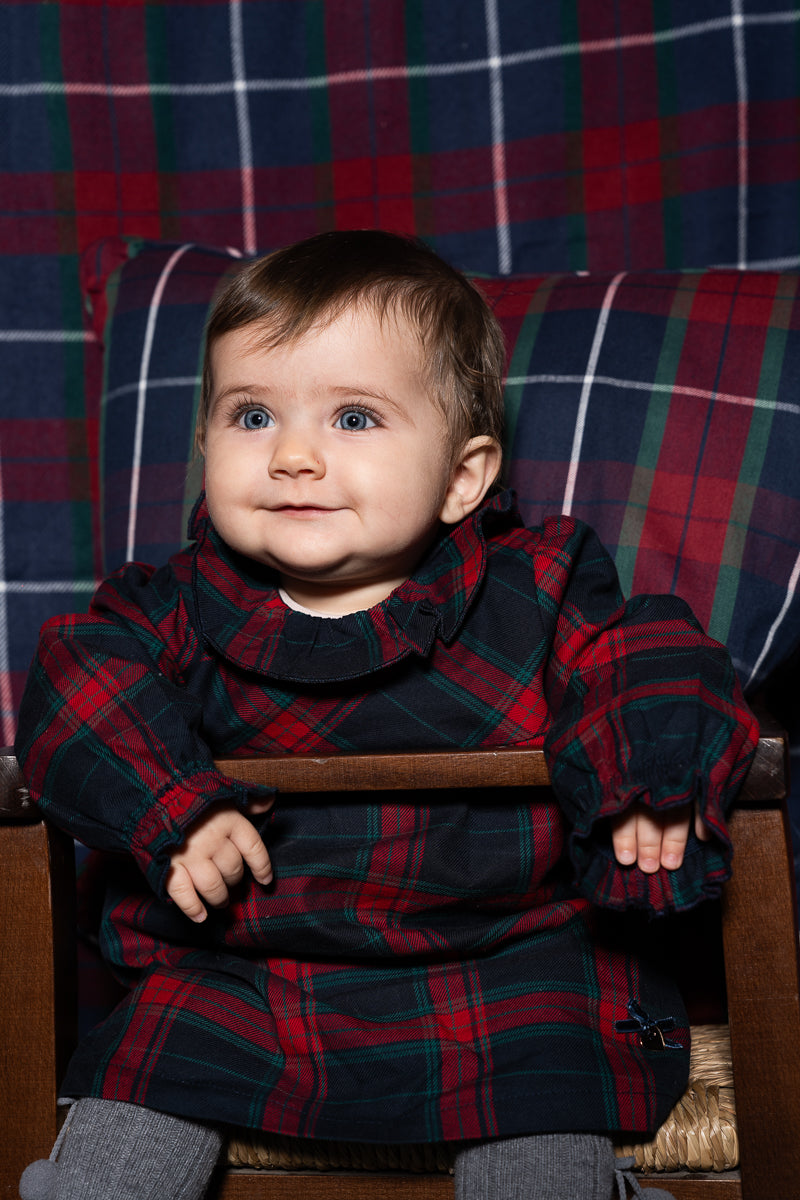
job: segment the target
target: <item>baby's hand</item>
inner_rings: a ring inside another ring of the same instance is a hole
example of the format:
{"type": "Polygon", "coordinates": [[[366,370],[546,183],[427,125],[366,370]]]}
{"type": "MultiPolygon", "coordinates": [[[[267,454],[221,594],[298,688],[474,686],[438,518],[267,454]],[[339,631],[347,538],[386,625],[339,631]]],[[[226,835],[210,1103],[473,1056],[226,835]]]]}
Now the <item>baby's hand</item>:
{"type": "MultiPolygon", "coordinates": [[[[202,922],[208,916],[202,897],[213,907],[223,907],[229,900],[228,888],[242,880],[246,864],[259,884],[265,885],[272,880],[272,869],[266,847],[251,821],[234,805],[215,806],[189,829],[183,844],[173,852],[165,889],[177,906],[193,921],[202,922]]],[[[266,812],[272,801],[251,803],[250,812],[266,812]]]]}
{"type": "MultiPolygon", "coordinates": [[[[612,828],[612,840],[615,856],[621,865],[631,865],[636,863],[644,873],[655,873],[662,866],[669,870],[677,869],[683,861],[693,810],[690,804],[660,814],[642,805],[635,805],[614,821],[612,828]]],[[[696,836],[701,840],[708,840],[710,836],[695,807],[694,816],[696,836]]]]}

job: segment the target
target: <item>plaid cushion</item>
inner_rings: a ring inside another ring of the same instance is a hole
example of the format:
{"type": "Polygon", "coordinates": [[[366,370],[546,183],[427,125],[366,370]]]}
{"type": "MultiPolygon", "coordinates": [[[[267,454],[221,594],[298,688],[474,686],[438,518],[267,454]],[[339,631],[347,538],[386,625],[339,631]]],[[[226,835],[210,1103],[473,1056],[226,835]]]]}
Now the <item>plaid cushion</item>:
{"type": "MultiPolygon", "coordinates": [[[[504,328],[510,352],[506,391],[508,476],[529,522],[566,510],[592,523],[616,559],[625,592],[676,592],[688,600],[712,636],[728,644],[741,678],[751,691],[800,644],[800,473],[795,462],[800,439],[800,274],[708,271],[602,276],[521,276],[479,279],[504,328]]],[[[87,261],[87,284],[107,354],[102,423],[103,562],[107,571],[132,556],[158,562],[183,543],[188,512],[202,484],[200,463],[191,463],[194,413],[198,395],[204,321],[215,290],[242,260],[230,251],[115,240],[96,249],[87,261]],[[105,276],[102,265],[125,255],[124,264],[105,276]]]]}
{"type": "Polygon", "coordinates": [[[52,613],[82,608],[100,570],[98,439],[100,350],[82,321],[78,258],[94,240],[116,234],[265,249],[325,228],[379,225],[417,232],[459,266],[489,273],[701,267],[714,263],[787,266],[800,263],[800,160],[796,151],[800,8],[796,0],[721,0],[611,4],[463,0],[455,5],[393,0],[357,5],[338,0],[247,0],[132,0],[128,3],[7,1],[0,5],[0,125],[2,301],[0,321],[0,477],[3,511],[0,545],[0,719],[2,740],[12,741],[16,709],[40,622],[52,613]]]}

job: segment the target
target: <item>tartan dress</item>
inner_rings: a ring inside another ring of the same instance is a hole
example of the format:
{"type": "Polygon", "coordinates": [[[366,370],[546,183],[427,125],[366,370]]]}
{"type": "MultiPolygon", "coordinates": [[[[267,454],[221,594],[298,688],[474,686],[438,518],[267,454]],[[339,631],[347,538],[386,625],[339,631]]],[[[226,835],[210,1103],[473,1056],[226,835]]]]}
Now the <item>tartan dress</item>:
{"type": "Polygon", "coordinates": [[[50,818],[89,845],[112,853],[101,933],[103,954],[130,990],[111,1015],[83,1040],[69,1067],[62,1093],[124,1100],[187,1116],[311,1137],[390,1142],[457,1140],[553,1130],[652,1131],[665,1117],[686,1084],[689,1026],[676,985],[652,961],[608,932],[615,910],[682,911],[719,892],[731,859],[724,817],[749,764],[758,735],[725,650],[705,636],[683,602],[673,596],[622,598],[612,562],[588,527],[565,516],[525,530],[508,492],[445,533],[412,577],[376,608],[339,618],[318,618],[285,607],[272,572],[235,554],[216,536],[201,498],[191,522],[192,544],[159,569],[130,563],[101,585],[88,615],[54,619],[45,626],[22,706],[17,751],[33,795],[50,818]],[[218,800],[244,803],[254,790],[219,774],[212,758],[278,751],[321,754],[397,748],[490,746],[545,742],[554,789],[479,795],[426,794],[280,798],[256,823],[269,847],[275,878],[266,888],[248,878],[199,926],[182,916],[163,890],[171,853],[193,821],[218,800]],[[690,841],[681,869],[649,876],[613,860],[607,819],[638,799],[661,809],[696,800],[713,837],[690,841]]]}

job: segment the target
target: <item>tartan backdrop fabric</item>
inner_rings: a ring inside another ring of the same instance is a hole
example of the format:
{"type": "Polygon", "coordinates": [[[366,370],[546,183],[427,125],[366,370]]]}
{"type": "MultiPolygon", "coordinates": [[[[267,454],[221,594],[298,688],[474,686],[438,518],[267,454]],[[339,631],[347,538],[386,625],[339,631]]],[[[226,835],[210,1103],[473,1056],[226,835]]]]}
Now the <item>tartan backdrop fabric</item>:
{"type": "MultiPolygon", "coordinates": [[[[705,271],[618,274],[486,277],[478,280],[502,324],[509,352],[506,404],[507,474],[529,525],[566,511],[592,524],[615,559],[626,594],[676,592],[689,602],[709,634],[729,647],[742,683],[751,695],[773,674],[800,639],[800,593],[790,585],[800,556],[800,402],[800,272],[705,271]]],[[[161,564],[185,542],[188,518],[202,486],[202,466],[193,453],[193,429],[199,391],[204,326],[214,294],[242,263],[242,253],[184,244],[108,238],[90,249],[83,262],[87,300],[106,353],[100,456],[103,570],[107,573],[130,559],[161,564]]]]}
{"type": "MultiPolygon", "coordinates": [[[[262,251],[320,229],[378,225],[418,233],[458,266],[497,277],[516,272],[637,272],[725,265],[767,270],[800,266],[800,155],[798,151],[800,6],[778,0],[540,0],[466,0],[453,6],[419,0],[118,0],[53,3],[7,2],[0,6],[0,125],[2,300],[0,327],[0,706],[3,742],[13,739],[16,709],[39,626],[52,613],[83,608],[104,566],[100,455],[101,345],[82,308],[79,257],[97,239],[120,235],[262,251]]],[[[798,582],[792,570],[784,580],[787,606],[798,582]]],[[[752,378],[734,393],[755,395],[752,378]]]]}

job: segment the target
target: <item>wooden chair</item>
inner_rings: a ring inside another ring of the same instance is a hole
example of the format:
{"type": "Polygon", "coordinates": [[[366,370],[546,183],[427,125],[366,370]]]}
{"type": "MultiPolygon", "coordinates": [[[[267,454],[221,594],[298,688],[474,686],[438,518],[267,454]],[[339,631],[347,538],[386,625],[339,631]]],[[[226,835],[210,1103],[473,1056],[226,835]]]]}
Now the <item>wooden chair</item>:
{"type": "MultiPolygon", "coordinates": [[[[800,1189],[800,1005],[798,998],[797,934],[792,862],[784,807],[786,747],[781,732],[763,722],[759,748],[731,821],[736,867],[721,904],[725,975],[741,1161],[740,1169],[706,1174],[649,1175],[646,1186],[668,1188],[678,1200],[790,1200],[800,1189]]],[[[15,758],[7,753],[0,757],[0,926],[2,930],[2,969],[0,973],[0,1117],[1,1125],[0,1199],[15,1198],[20,1171],[33,1159],[48,1156],[57,1130],[56,1096],[59,1077],[74,1040],[75,1016],[74,892],[71,842],[40,819],[26,792],[15,758]]],[[[270,782],[284,792],[361,791],[425,787],[548,786],[548,776],[541,750],[510,748],[505,750],[247,759],[223,762],[222,770],[252,782],[270,782]]],[[[248,1170],[220,1171],[215,1200],[422,1200],[450,1200],[453,1180],[445,1173],[248,1170]]]]}

